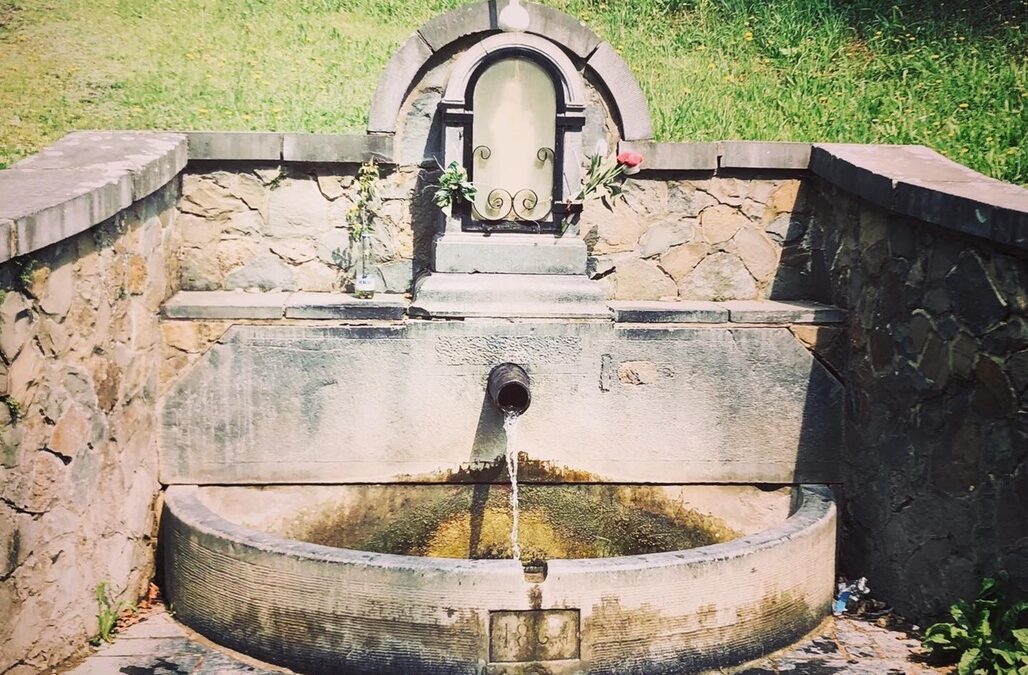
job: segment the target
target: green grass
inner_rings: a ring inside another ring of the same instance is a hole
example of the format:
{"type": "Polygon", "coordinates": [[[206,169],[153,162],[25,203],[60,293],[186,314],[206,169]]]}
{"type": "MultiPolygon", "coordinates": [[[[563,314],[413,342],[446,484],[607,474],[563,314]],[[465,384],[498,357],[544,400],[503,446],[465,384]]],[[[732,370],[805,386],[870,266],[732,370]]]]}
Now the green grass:
{"type": "MultiPolygon", "coordinates": [[[[551,4],[582,19],[617,48],[635,72],[649,98],[657,136],[668,141],[732,139],[923,143],[986,174],[1028,185],[1028,0],[950,0],[946,2],[853,0],[547,0],[551,4]]],[[[391,54],[416,27],[435,14],[462,3],[456,0],[135,0],[0,0],[0,165],[9,164],[76,128],[125,128],[269,130],[337,133],[362,131],[378,76],[391,54]]]]}

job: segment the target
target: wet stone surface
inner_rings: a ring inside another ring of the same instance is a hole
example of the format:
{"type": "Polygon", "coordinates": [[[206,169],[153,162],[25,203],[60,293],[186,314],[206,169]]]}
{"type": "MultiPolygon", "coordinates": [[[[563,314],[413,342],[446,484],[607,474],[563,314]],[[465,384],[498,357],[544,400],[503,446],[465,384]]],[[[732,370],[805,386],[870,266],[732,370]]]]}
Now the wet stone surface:
{"type": "MultiPolygon", "coordinates": [[[[931,667],[923,663],[917,640],[898,630],[882,627],[863,620],[843,618],[827,621],[820,629],[792,647],[735,669],[722,671],[739,675],[908,675],[951,673],[952,669],[931,667]]],[[[127,629],[111,644],[105,646],[77,666],[60,671],[66,675],[272,675],[293,672],[259,662],[210,644],[178,624],[164,611],[157,609],[148,619],[127,629]]]]}

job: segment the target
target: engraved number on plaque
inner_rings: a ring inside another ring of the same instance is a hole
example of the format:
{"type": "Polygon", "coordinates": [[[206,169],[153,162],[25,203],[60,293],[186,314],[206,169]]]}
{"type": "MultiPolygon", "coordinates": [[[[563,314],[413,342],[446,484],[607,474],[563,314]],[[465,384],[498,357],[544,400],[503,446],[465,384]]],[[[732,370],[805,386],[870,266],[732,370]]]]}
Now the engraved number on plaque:
{"type": "Polygon", "coordinates": [[[580,614],[578,610],[529,610],[525,611],[495,611],[490,613],[490,661],[496,663],[507,663],[578,659],[580,650],[580,639],[579,628],[580,614]]]}

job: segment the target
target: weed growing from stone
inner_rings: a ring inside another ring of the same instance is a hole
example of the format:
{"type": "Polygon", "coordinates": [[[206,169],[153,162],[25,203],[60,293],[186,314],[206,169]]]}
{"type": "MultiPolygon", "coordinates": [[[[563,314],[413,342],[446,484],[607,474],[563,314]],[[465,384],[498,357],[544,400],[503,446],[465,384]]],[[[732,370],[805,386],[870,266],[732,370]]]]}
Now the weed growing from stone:
{"type": "Polygon", "coordinates": [[[24,258],[14,259],[14,264],[19,270],[18,278],[22,287],[27,289],[32,284],[32,277],[35,270],[39,268],[39,262],[35,259],[25,260],[24,258]]]}
{"type": "Polygon", "coordinates": [[[10,395],[5,395],[0,397],[0,401],[8,410],[12,423],[15,423],[24,416],[24,409],[20,403],[10,395]]]}
{"type": "Polygon", "coordinates": [[[98,606],[97,618],[98,622],[98,633],[91,641],[95,646],[113,641],[113,636],[117,629],[119,619],[125,610],[134,610],[129,603],[121,602],[115,603],[110,599],[107,582],[102,582],[97,586],[96,595],[98,606]]]}
{"type": "Polygon", "coordinates": [[[922,645],[930,655],[958,662],[957,671],[959,675],[1023,675],[1028,672],[1028,599],[1016,601],[1009,596],[1008,576],[1000,573],[996,578],[986,578],[982,582],[978,598],[971,603],[962,600],[952,605],[950,611],[953,621],[934,624],[926,630],[922,645]]]}

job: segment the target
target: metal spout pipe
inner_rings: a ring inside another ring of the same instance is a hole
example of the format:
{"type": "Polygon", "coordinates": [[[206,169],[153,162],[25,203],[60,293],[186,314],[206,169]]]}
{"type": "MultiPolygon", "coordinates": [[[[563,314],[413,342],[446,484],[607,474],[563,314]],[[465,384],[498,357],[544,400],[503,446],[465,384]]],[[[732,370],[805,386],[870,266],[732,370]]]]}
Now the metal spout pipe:
{"type": "Polygon", "coordinates": [[[520,366],[510,363],[504,363],[494,367],[490,373],[488,381],[487,391],[490,398],[496,407],[504,413],[519,415],[525,412],[531,403],[530,380],[526,371],[520,366]]]}

